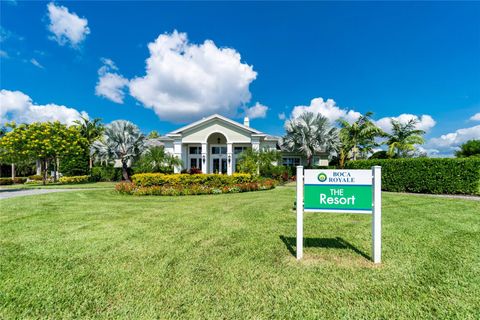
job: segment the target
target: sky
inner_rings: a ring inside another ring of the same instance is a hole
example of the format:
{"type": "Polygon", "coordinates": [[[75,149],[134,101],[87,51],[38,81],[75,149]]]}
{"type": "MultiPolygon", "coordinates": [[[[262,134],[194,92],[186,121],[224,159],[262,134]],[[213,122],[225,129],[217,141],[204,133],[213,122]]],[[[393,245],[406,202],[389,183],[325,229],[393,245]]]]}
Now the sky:
{"type": "Polygon", "coordinates": [[[56,120],[69,124],[81,116],[102,118],[105,123],[120,119],[132,121],[146,133],[154,129],[163,134],[213,113],[219,113],[241,122],[245,115],[249,115],[251,126],[268,134],[283,135],[285,121],[308,111],[322,114],[334,122],[341,117],[353,122],[361,114],[372,110],[376,124],[388,132],[392,118],[405,122],[412,118],[419,120],[417,127],[426,131],[424,150],[433,156],[449,156],[465,141],[480,137],[480,2],[474,2],[234,2],[101,2],[89,1],[29,2],[1,0],[0,8],[0,122],[10,121],[25,122],[56,120]]]}

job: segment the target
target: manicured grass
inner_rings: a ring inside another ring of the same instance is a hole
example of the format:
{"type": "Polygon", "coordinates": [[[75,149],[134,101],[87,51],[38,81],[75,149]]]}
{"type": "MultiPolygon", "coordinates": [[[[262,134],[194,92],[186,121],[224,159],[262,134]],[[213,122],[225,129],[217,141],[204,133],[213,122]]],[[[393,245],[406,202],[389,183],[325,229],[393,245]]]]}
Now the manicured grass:
{"type": "Polygon", "coordinates": [[[474,201],[391,194],[384,194],[383,208],[383,266],[374,266],[368,259],[370,252],[370,217],[365,215],[335,214],[305,214],[305,260],[299,263],[295,259],[295,216],[292,209],[295,188],[279,187],[275,190],[237,194],[175,197],[145,197],[121,196],[110,190],[89,190],[0,200],[0,318],[100,318],[109,319],[114,318],[251,319],[331,319],[336,318],[369,319],[476,319],[480,313],[480,202],[474,201]]]}
{"type": "Polygon", "coordinates": [[[108,188],[113,189],[117,182],[92,182],[94,183],[74,184],[62,184],[56,183],[48,184],[44,186],[40,184],[19,184],[3,186],[0,186],[0,190],[5,189],[81,189],[104,188],[108,188]]]}

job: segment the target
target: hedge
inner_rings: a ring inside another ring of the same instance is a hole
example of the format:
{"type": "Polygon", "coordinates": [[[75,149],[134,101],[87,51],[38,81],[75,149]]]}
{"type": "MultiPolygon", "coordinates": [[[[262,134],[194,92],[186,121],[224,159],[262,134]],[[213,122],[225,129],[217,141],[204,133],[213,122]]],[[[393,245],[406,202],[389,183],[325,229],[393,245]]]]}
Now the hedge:
{"type": "Polygon", "coordinates": [[[438,194],[480,194],[480,158],[410,158],[408,159],[386,159],[364,160],[350,161],[346,163],[345,169],[369,169],[373,166],[378,165],[382,167],[382,189],[386,191],[399,192],[425,193],[438,194]]]}
{"type": "Polygon", "coordinates": [[[0,185],[5,185],[20,184],[24,184],[27,180],[27,178],[23,177],[15,177],[14,179],[8,178],[0,178],[0,185]]]}
{"type": "Polygon", "coordinates": [[[157,186],[172,185],[179,186],[202,185],[210,187],[220,187],[244,183],[255,182],[256,178],[250,174],[244,173],[236,173],[232,175],[208,174],[172,174],[150,173],[143,173],[141,174],[136,174],[131,177],[134,184],[143,187],[157,186]]]}
{"type": "Polygon", "coordinates": [[[59,182],[62,184],[73,184],[86,183],[90,181],[90,176],[84,175],[82,176],[67,176],[59,178],[59,182]]]}

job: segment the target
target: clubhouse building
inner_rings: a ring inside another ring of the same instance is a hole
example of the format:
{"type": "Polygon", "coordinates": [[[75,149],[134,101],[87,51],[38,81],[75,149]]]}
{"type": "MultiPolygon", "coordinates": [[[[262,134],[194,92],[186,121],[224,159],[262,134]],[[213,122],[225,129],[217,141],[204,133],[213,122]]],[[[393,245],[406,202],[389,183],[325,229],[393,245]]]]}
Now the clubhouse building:
{"type": "MultiPolygon", "coordinates": [[[[167,153],[174,155],[183,161],[183,168],[175,167],[175,172],[179,172],[183,169],[189,170],[193,168],[199,169],[204,173],[220,173],[230,175],[236,171],[239,155],[248,148],[255,150],[277,150],[282,152],[282,164],[286,166],[295,166],[306,163],[304,158],[297,154],[288,152],[282,148],[281,137],[269,135],[250,127],[249,118],[245,117],[243,124],[234,121],[218,114],[215,114],[173,131],[159,138],[167,153]]],[[[314,165],[328,166],[328,154],[319,154],[314,157],[314,165]]]]}

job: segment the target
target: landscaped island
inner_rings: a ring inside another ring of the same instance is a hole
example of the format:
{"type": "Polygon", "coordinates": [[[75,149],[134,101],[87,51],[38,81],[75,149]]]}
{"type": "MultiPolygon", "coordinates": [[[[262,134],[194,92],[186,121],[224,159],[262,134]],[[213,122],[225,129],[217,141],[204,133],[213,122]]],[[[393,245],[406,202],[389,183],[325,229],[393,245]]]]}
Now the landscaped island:
{"type": "Polygon", "coordinates": [[[132,182],[121,182],[114,187],[120,194],[141,195],[166,195],[170,196],[233,193],[273,189],[279,183],[272,179],[261,178],[250,174],[246,174],[236,173],[232,175],[206,174],[172,174],[148,173],[146,174],[137,174],[132,176],[132,182]]]}

